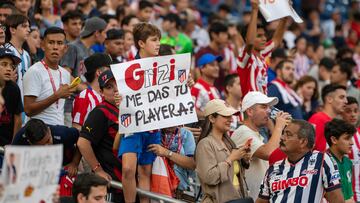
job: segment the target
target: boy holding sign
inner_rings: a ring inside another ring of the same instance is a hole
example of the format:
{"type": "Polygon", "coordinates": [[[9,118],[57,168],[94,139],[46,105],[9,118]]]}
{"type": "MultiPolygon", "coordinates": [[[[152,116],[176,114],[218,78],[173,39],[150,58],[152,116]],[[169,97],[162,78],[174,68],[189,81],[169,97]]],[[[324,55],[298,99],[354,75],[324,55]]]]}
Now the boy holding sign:
{"type": "MultiPolygon", "coordinates": [[[[136,194],[136,170],[138,164],[138,183],[140,188],[146,190],[150,190],[150,181],[153,161],[155,160],[156,156],[153,152],[148,151],[148,146],[152,144],[160,144],[161,139],[160,136],[159,130],[153,131],[135,133],[132,135],[126,136],[122,139],[118,155],[122,157],[122,171],[123,175],[122,179],[125,202],[135,202],[136,194]]],[[[133,32],[135,44],[136,47],[139,51],[135,57],[135,59],[150,57],[154,57],[159,55],[161,32],[156,26],[146,23],[139,23],[134,28],[133,32]]],[[[141,202],[148,202],[148,198],[141,197],[141,202]]]]}
{"type": "Polygon", "coordinates": [[[240,78],[241,83],[242,95],[246,95],[250,91],[259,91],[265,94],[267,93],[267,85],[268,81],[267,76],[267,72],[268,66],[265,61],[265,58],[271,55],[272,51],[279,46],[282,41],[285,30],[286,22],[286,18],[281,19],[277,28],[271,40],[267,42],[266,33],[265,27],[257,25],[258,20],[259,4],[259,0],[251,0],[252,9],[251,14],[251,19],[247,29],[246,40],[245,44],[242,48],[238,57],[238,66],[237,70],[240,78]]]}

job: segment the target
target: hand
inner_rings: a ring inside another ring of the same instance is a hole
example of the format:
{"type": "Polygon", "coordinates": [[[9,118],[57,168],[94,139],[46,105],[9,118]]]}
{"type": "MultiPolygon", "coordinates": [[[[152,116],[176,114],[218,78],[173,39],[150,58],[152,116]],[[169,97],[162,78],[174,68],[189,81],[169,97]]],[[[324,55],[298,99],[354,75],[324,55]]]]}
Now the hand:
{"type": "Polygon", "coordinates": [[[259,0],[251,0],[252,11],[253,10],[258,10],[259,6],[260,2],[259,4],[259,0]]]}
{"type": "Polygon", "coordinates": [[[283,130],[286,126],[287,125],[291,122],[291,118],[292,119],[290,114],[289,113],[280,111],[280,113],[279,111],[276,117],[275,128],[277,128],[283,130]]]}
{"type": "Polygon", "coordinates": [[[60,186],[58,186],[55,192],[54,194],[53,192],[52,203],[60,203],[60,186]]]}
{"type": "Polygon", "coordinates": [[[118,106],[119,107],[122,101],[122,97],[118,92],[116,93],[115,93],[114,97],[115,95],[115,102],[116,106],[118,106]]]}
{"type": "Polygon", "coordinates": [[[158,144],[152,144],[148,146],[148,151],[150,151],[154,153],[158,156],[166,157],[169,153],[169,150],[165,148],[158,144]]]}
{"type": "Polygon", "coordinates": [[[112,179],[112,177],[101,168],[99,168],[99,169],[95,171],[95,174],[105,179],[110,182],[112,179]]]}
{"type": "Polygon", "coordinates": [[[77,165],[71,162],[70,164],[69,162],[69,164],[65,166],[66,170],[68,173],[68,175],[72,177],[77,175],[78,167],[77,165]]]}
{"type": "Polygon", "coordinates": [[[39,13],[38,13],[34,15],[34,18],[37,20],[41,21],[43,18],[43,16],[39,13]]]}
{"type": "Polygon", "coordinates": [[[247,146],[241,146],[237,149],[234,149],[232,150],[230,155],[229,155],[228,159],[232,162],[236,160],[240,160],[240,159],[245,157],[248,152],[249,154],[249,147],[247,146]]]}
{"type": "Polygon", "coordinates": [[[60,85],[60,88],[55,92],[55,96],[56,94],[58,98],[65,98],[63,99],[70,97],[75,90],[75,88],[70,88],[70,86],[66,84],[64,85],[60,85]]]}
{"type": "Polygon", "coordinates": [[[187,81],[187,85],[190,89],[191,88],[195,85],[195,83],[192,77],[191,73],[189,73],[189,76],[187,81]]]}

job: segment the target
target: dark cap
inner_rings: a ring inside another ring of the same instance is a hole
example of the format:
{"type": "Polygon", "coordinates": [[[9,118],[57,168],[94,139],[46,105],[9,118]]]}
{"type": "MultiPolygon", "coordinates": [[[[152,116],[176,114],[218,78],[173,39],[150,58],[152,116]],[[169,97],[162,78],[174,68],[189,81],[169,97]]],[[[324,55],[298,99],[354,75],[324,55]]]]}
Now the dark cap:
{"type": "Polygon", "coordinates": [[[98,68],[105,67],[110,67],[112,60],[110,56],[104,53],[95,53],[84,60],[84,64],[87,72],[93,72],[97,70],[98,68]]]}
{"type": "Polygon", "coordinates": [[[123,30],[117,29],[111,29],[107,31],[106,34],[106,40],[111,40],[122,39],[124,38],[124,34],[123,30]]]}
{"type": "Polygon", "coordinates": [[[104,20],[98,17],[93,17],[86,20],[85,23],[84,27],[80,34],[80,36],[81,38],[86,37],[90,35],[96,31],[104,30],[106,28],[107,24],[104,20]]]}
{"type": "Polygon", "coordinates": [[[4,48],[0,48],[0,58],[3,58],[7,57],[11,58],[14,64],[15,65],[19,65],[17,64],[21,63],[21,59],[15,55],[13,53],[10,49],[4,48]]]}
{"type": "Polygon", "coordinates": [[[112,79],[114,79],[114,78],[113,74],[111,70],[107,70],[105,71],[99,76],[98,80],[100,88],[103,89],[108,82],[112,79]]]}

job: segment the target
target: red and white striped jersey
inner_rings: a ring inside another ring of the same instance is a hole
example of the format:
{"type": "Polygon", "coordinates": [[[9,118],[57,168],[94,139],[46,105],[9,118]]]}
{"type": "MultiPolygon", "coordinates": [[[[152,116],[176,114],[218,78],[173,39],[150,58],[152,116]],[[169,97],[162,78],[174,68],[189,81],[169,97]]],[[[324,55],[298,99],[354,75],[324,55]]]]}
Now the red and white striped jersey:
{"type": "Polygon", "coordinates": [[[277,162],[270,166],[266,173],[264,180],[260,188],[259,198],[267,200],[271,203],[289,202],[298,203],[308,202],[319,203],[323,201],[324,192],[329,192],[337,189],[341,189],[340,176],[336,163],[329,154],[316,151],[310,151],[300,160],[294,164],[290,163],[287,158],[277,162]]]}
{"type": "Polygon", "coordinates": [[[97,105],[103,101],[103,99],[101,95],[94,90],[90,88],[88,88],[84,90],[74,99],[73,106],[73,111],[72,113],[73,123],[76,123],[82,126],[86,119],[88,115],[97,105]]]}
{"type": "Polygon", "coordinates": [[[267,72],[268,66],[265,61],[266,57],[270,56],[275,46],[275,44],[271,40],[266,43],[265,49],[261,51],[259,57],[253,53],[249,55],[245,50],[245,46],[240,49],[239,55],[237,59],[237,71],[240,78],[240,82],[242,91],[242,95],[244,96],[250,91],[259,91],[267,95],[267,86],[268,80],[267,72]]]}
{"type": "Polygon", "coordinates": [[[232,74],[237,72],[237,57],[235,56],[234,51],[235,47],[231,44],[229,45],[223,49],[223,52],[224,60],[227,62],[230,69],[229,72],[232,74]]]}
{"type": "Polygon", "coordinates": [[[357,203],[358,202],[360,201],[360,128],[358,128],[352,139],[354,144],[352,147],[351,153],[349,155],[350,160],[353,162],[353,174],[352,181],[353,187],[354,199],[357,203]]]}
{"type": "Polygon", "coordinates": [[[192,88],[191,90],[191,94],[194,98],[195,96],[195,108],[201,111],[204,111],[204,108],[207,103],[211,100],[216,99],[220,99],[220,94],[217,88],[214,86],[210,84],[209,84],[200,78],[198,80],[192,88]]]}

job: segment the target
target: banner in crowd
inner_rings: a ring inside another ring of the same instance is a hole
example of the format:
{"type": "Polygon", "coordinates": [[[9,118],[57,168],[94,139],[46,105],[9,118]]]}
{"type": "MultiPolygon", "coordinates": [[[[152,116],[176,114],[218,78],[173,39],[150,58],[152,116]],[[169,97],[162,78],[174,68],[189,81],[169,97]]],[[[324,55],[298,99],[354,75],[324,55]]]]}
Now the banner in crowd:
{"type": "Polygon", "coordinates": [[[190,123],[197,122],[197,118],[193,100],[190,93],[190,90],[187,85],[187,81],[189,74],[191,62],[191,55],[188,53],[175,55],[156,57],[151,57],[123,63],[116,64],[111,66],[112,71],[116,80],[119,91],[122,96],[122,101],[120,105],[119,126],[119,131],[126,134],[152,130],[175,126],[190,123]]]}
{"type": "Polygon", "coordinates": [[[291,16],[295,22],[300,23],[304,22],[303,21],[296,12],[293,8],[291,4],[292,0],[260,0],[260,6],[259,4],[260,11],[268,23],[269,22],[288,16],[291,16]]]}
{"type": "Polygon", "coordinates": [[[51,145],[47,146],[6,146],[0,183],[2,184],[0,202],[3,203],[22,203],[26,202],[47,203],[51,203],[54,195],[58,186],[60,172],[62,164],[63,155],[62,151],[64,147],[61,145],[51,145]]]}

